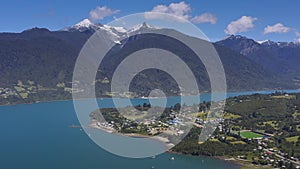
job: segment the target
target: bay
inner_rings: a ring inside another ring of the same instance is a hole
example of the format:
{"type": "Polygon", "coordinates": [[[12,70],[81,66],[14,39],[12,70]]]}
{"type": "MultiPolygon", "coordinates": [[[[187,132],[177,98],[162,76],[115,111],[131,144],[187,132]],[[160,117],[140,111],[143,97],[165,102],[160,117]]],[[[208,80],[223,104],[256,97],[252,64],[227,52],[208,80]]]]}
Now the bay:
{"type": "MultiPolygon", "coordinates": [[[[166,153],[158,156],[154,159],[149,158],[141,159],[130,159],[117,156],[105,151],[98,146],[79,128],[71,128],[70,125],[74,124],[79,125],[71,99],[66,101],[60,101],[46,102],[31,104],[25,104],[6,106],[0,106],[0,168],[3,169],[119,169],[123,168],[140,169],[148,169],[152,167],[162,169],[213,169],[217,168],[228,169],[238,168],[238,165],[214,158],[204,157],[196,157],[170,154],[166,153]],[[176,160],[170,160],[172,156],[176,160]]],[[[112,101],[108,99],[100,99],[98,103],[104,107],[112,107],[112,101]]],[[[234,96],[246,94],[256,93],[258,92],[241,92],[239,93],[228,93],[227,96],[234,96]]],[[[141,104],[145,102],[145,99],[136,99],[132,101],[135,104],[141,104]]],[[[167,103],[171,105],[177,102],[179,98],[173,97],[167,103]]],[[[269,93],[274,91],[262,91],[259,93],[269,93]]],[[[207,94],[207,98],[201,100],[210,100],[207,94]]],[[[296,90],[286,92],[300,92],[296,90]]]]}

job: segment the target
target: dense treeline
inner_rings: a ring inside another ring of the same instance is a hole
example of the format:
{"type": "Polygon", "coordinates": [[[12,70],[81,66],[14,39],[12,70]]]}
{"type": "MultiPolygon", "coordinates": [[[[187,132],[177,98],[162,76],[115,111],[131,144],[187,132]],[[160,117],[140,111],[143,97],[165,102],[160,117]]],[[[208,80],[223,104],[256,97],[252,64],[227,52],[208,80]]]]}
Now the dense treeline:
{"type": "Polygon", "coordinates": [[[226,156],[231,155],[233,156],[242,155],[248,152],[253,150],[255,148],[254,144],[249,144],[245,145],[241,144],[230,144],[229,142],[223,141],[225,142],[215,141],[208,141],[199,144],[199,135],[201,131],[201,129],[197,128],[193,128],[188,135],[184,138],[182,142],[181,142],[172,149],[172,151],[177,152],[179,152],[185,154],[196,155],[217,156],[226,156]]]}

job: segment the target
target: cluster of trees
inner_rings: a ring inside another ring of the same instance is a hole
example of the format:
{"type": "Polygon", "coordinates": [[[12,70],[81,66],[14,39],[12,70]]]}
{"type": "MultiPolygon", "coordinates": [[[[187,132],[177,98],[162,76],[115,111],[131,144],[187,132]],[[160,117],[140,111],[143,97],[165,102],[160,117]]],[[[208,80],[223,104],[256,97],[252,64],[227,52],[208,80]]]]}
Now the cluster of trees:
{"type": "Polygon", "coordinates": [[[13,104],[14,104],[33,103],[39,101],[59,100],[64,100],[71,99],[72,97],[70,92],[64,91],[63,89],[57,88],[59,89],[55,90],[39,91],[34,93],[30,93],[26,99],[22,99],[19,95],[14,95],[8,96],[5,100],[4,98],[0,98],[0,105],[13,104]]]}
{"type": "Polygon", "coordinates": [[[207,141],[203,143],[199,143],[199,135],[201,131],[201,129],[197,128],[192,128],[188,135],[177,145],[173,147],[171,151],[178,152],[185,154],[196,155],[217,156],[221,156],[230,155],[235,156],[239,155],[243,155],[246,153],[250,152],[255,148],[255,144],[230,144],[230,142],[226,141],[207,141]]]}

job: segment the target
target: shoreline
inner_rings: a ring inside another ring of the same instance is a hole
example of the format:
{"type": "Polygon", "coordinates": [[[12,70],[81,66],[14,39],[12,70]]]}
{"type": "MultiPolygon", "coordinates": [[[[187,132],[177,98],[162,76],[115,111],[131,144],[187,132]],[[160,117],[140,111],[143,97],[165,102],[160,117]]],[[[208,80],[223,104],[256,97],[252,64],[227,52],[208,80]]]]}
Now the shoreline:
{"type": "MultiPolygon", "coordinates": [[[[247,165],[244,163],[242,163],[237,159],[233,157],[225,156],[214,156],[198,155],[186,154],[178,152],[172,151],[168,150],[170,151],[165,152],[169,154],[180,155],[193,157],[197,157],[201,158],[202,157],[207,158],[211,158],[220,160],[226,162],[236,165],[236,167],[242,168],[243,167],[247,165]]],[[[250,164],[249,162],[248,165],[250,164]]]]}
{"type": "Polygon", "coordinates": [[[246,163],[245,161],[243,162],[240,160],[233,157],[225,156],[212,156],[198,155],[186,154],[178,152],[173,151],[169,148],[171,148],[174,146],[171,142],[170,144],[169,141],[167,138],[156,136],[149,136],[138,134],[133,133],[125,134],[119,133],[115,131],[117,130],[112,130],[107,127],[101,127],[96,124],[97,122],[96,120],[92,120],[91,124],[90,122],[90,127],[106,132],[110,133],[111,134],[115,134],[123,136],[139,138],[146,138],[155,140],[160,142],[166,146],[169,150],[164,153],[170,154],[187,156],[196,157],[201,157],[212,158],[224,161],[225,162],[231,163],[235,165],[236,165],[237,168],[240,168],[251,165],[255,166],[251,163],[246,163]],[[170,145],[171,144],[173,145],[170,145]]]}
{"type": "MultiPolygon", "coordinates": [[[[42,103],[57,102],[68,101],[75,100],[72,98],[68,98],[66,99],[62,99],[44,100],[28,102],[16,102],[5,104],[0,104],[0,107],[5,106],[25,105],[28,105],[42,103]]],[[[226,94],[231,93],[231,94],[236,93],[247,93],[245,94],[240,94],[243,95],[249,95],[259,93],[264,94],[261,92],[265,92],[278,91],[275,89],[267,89],[265,90],[245,90],[241,91],[237,90],[228,90],[227,89],[226,94]]],[[[300,93],[300,88],[298,89],[287,89],[277,90],[280,91],[285,91],[288,93],[300,93]],[[299,92],[296,92],[297,91],[299,92]]],[[[98,97],[96,99],[109,99],[112,97],[98,97]]],[[[75,99],[77,100],[92,99],[94,98],[82,98],[80,99],[75,99]]],[[[137,97],[135,98],[129,98],[132,99],[144,99],[141,97],[137,97]]],[[[209,94],[209,92],[205,91],[207,92],[203,92],[202,94],[209,94]]],[[[179,96],[168,96],[171,97],[179,97],[179,96]]],[[[128,98],[126,97],[120,97],[120,99],[124,98],[128,98]]],[[[229,98],[229,96],[226,96],[226,98],[229,98]]],[[[200,94],[201,96],[201,93],[200,94]]]]}
{"type": "Polygon", "coordinates": [[[117,130],[113,130],[107,127],[101,127],[96,124],[97,122],[96,120],[92,120],[90,124],[90,127],[106,132],[110,133],[111,134],[115,134],[123,136],[139,138],[145,138],[152,139],[158,141],[162,143],[166,146],[166,148],[170,149],[164,153],[170,154],[188,156],[195,157],[199,157],[212,158],[224,161],[225,162],[231,163],[235,165],[239,168],[246,166],[245,162],[243,163],[239,160],[233,157],[219,156],[209,156],[201,155],[195,156],[197,155],[186,154],[178,152],[173,151],[170,148],[172,148],[174,146],[171,142],[170,144],[169,141],[167,138],[156,136],[149,136],[138,134],[133,133],[125,134],[119,133],[115,131],[117,130]],[[168,145],[171,144],[173,145],[168,145]]]}
{"type": "Polygon", "coordinates": [[[221,160],[225,162],[227,162],[236,165],[237,168],[242,169],[243,167],[247,167],[247,169],[250,167],[252,169],[271,169],[270,166],[266,165],[266,166],[261,165],[257,165],[253,164],[250,162],[246,160],[239,159],[229,156],[214,156],[198,155],[186,154],[178,152],[170,151],[165,152],[169,154],[180,155],[194,157],[200,157],[211,158],[221,160]]]}
{"type": "Polygon", "coordinates": [[[171,141],[167,138],[158,136],[150,136],[134,133],[127,133],[125,134],[117,132],[115,129],[112,129],[108,127],[102,126],[97,125],[97,121],[95,120],[91,120],[91,123],[88,125],[91,127],[108,133],[113,134],[129,137],[136,138],[146,138],[157,141],[163,144],[168,149],[172,148],[175,145],[169,142],[171,141]]]}

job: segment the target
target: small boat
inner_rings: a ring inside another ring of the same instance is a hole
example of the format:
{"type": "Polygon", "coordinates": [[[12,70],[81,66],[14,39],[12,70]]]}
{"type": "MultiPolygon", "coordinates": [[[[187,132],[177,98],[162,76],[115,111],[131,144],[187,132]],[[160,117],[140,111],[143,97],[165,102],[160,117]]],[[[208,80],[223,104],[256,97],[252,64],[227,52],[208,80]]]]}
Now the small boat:
{"type": "Polygon", "coordinates": [[[72,128],[80,128],[82,126],[73,124],[68,127],[72,128]]]}
{"type": "Polygon", "coordinates": [[[173,157],[171,157],[170,160],[174,161],[176,159],[173,157]]]}
{"type": "Polygon", "coordinates": [[[157,157],[155,156],[150,157],[153,159],[154,159],[157,157]]]}

